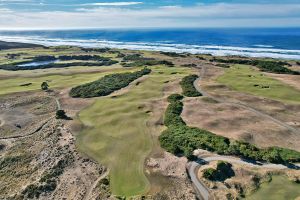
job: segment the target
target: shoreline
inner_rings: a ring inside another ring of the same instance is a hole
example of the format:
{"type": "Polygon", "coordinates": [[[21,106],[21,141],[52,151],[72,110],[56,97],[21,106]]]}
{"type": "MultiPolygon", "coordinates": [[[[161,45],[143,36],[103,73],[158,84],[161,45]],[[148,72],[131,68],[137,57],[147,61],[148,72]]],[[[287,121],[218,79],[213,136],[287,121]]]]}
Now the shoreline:
{"type": "Polygon", "coordinates": [[[171,43],[167,41],[155,42],[129,42],[108,40],[90,39],[67,39],[57,38],[35,37],[27,36],[23,37],[17,36],[0,36],[0,41],[10,43],[10,42],[37,45],[47,47],[68,46],[86,48],[105,48],[123,50],[148,51],[157,52],[166,52],[181,53],[198,55],[202,55],[209,54],[213,56],[220,57],[231,57],[229,56],[243,57],[261,59],[268,59],[291,60],[300,61],[300,50],[274,48],[270,45],[266,45],[258,44],[250,46],[246,46],[242,47],[241,46],[215,45],[203,45],[189,44],[171,43]]]}

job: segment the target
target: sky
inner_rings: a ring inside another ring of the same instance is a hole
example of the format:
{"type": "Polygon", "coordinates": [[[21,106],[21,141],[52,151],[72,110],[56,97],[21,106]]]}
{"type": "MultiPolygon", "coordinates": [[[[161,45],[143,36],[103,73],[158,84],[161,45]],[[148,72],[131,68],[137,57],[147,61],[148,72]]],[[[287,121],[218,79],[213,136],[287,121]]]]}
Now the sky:
{"type": "Polygon", "coordinates": [[[0,0],[0,29],[66,29],[89,28],[192,28],[215,27],[300,27],[300,0],[229,0],[225,1],[219,0],[132,0],[134,1],[126,0],[0,0]]]}

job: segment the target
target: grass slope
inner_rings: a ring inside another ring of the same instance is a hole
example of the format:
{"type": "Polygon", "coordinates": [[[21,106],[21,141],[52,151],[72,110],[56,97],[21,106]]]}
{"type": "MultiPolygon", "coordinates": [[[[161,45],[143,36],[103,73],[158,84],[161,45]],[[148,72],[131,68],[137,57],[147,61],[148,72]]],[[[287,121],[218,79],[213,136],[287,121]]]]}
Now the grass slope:
{"type": "Polygon", "coordinates": [[[145,193],[149,188],[149,183],[145,176],[143,167],[145,158],[150,152],[152,148],[153,141],[146,122],[150,119],[150,115],[141,107],[151,100],[162,97],[162,92],[164,85],[168,81],[186,76],[190,71],[184,68],[151,67],[152,73],[148,76],[146,80],[138,85],[134,85],[127,93],[116,98],[104,97],[97,99],[94,104],[80,113],[79,116],[81,120],[86,127],[79,135],[77,141],[78,148],[93,158],[109,167],[110,172],[112,194],[126,196],[133,196],[145,193]],[[179,72],[175,75],[171,73],[179,72]]]}
{"type": "Polygon", "coordinates": [[[226,70],[224,75],[220,76],[217,80],[219,82],[226,85],[235,90],[248,93],[259,96],[290,103],[300,103],[300,92],[296,89],[281,82],[266,76],[259,72],[248,66],[242,65],[236,65],[226,70]]]}

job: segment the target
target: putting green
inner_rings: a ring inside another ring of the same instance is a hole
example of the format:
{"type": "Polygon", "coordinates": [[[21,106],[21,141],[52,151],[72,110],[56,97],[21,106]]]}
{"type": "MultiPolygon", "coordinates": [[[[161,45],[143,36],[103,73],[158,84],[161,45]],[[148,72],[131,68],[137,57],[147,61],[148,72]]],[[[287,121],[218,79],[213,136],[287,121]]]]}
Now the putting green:
{"type": "Polygon", "coordinates": [[[217,81],[228,86],[233,89],[242,92],[250,93],[251,94],[264,97],[289,103],[300,103],[300,91],[295,88],[281,82],[265,75],[251,67],[242,65],[235,65],[230,68],[226,70],[224,74],[217,79],[217,81]]]}
{"type": "Polygon", "coordinates": [[[139,195],[145,193],[149,188],[149,183],[144,174],[144,161],[146,157],[151,151],[153,142],[147,123],[150,116],[145,109],[143,105],[147,104],[150,100],[162,97],[163,93],[163,88],[167,81],[178,79],[191,73],[191,69],[175,67],[170,68],[169,67],[151,67],[152,72],[141,84],[132,86],[129,91],[122,95],[117,97],[106,97],[98,98],[93,105],[80,112],[79,117],[82,122],[86,127],[78,136],[77,140],[77,144],[80,149],[96,160],[105,165],[110,169],[111,190],[114,195],[129,196],[139,195]],[[179,72],[176,74],[173,72],[179,72]]]}

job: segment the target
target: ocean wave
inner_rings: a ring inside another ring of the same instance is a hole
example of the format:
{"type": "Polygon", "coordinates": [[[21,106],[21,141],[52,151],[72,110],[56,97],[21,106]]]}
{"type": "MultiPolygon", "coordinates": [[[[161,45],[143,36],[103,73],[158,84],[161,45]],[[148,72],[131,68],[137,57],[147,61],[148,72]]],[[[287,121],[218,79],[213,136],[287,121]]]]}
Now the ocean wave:
{"type": "Polygon", "coordinates": [[[264,48],[261,46],[256,48],[252,47],[219,46],[217,45],[198,45],[178,44],[168,43],[167,41],[162,43],[162,42],[151,43],[147,42],[133,42],[111,41],[106,40],[86,39],[70,39],[52,38],[48,38],[36,36],[32,37],[26,36],[22,37],[18,36],[0,36],[0,40],[6,41],[30,43],[39,44],[47,46],[56,46],[65,45],[85,47],[94,48],[115,48],[119,49],[142,50],[160,51],[169,52],[185,53],[200,54],[211,54],[217,56],[227,56],[231,55],[251,57],[264,57],[284,59],[295,59],[300,60],[300,50],[292,50],[271,48],[270,46],[265,46],[264,48]]]}
{"type": "Polygon", "coordinates": [[[273,48],[275,46],[270,45],[266,45],[259,44],[255,45],[252,46],[256,47],[267,48],[273,48]]]}

